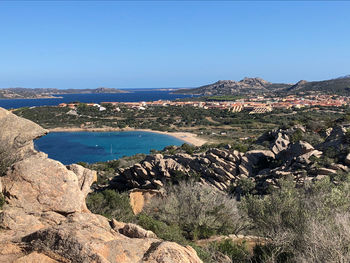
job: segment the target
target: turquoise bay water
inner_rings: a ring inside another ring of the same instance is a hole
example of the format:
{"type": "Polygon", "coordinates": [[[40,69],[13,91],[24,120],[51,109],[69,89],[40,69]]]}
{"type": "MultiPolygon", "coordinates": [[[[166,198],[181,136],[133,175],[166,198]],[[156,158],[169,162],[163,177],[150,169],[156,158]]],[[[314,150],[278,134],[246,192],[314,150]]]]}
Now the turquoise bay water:
{"type": "Polygon", "coordinates": [[[139,153],[149,153],[151,149],[161,150],[165,147],[171,145],[182,145],[184,141],[168,135],[149,132],[133,131],[128,132],[53,132],[35,141],[35,147],[40,151],[47,153],[50,158],[60,161],[64,164],[68,164],[80,162],[86,162],[90,163],[102,161],[106,161],[120,158],[124,156],[130,156],[139,153]]]}

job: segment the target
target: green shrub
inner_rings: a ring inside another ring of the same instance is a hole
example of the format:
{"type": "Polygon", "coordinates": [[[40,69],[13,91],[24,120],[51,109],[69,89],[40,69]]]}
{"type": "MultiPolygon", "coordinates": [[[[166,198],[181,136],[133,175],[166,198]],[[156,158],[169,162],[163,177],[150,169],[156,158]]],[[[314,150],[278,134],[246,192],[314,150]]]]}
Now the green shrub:
{"type": "Polygon", "coordinates": [[[226,239],[221,241],[216,242],[212,242],[207,245],[203,246],[199,246],[193,243],[189,244],[196,250],[197,254],[204,263],[208,263],[227,262],[235,262],[240,263],[247,262],[251,262],[251,256],[248,250],[245,242],[241,243],[235,243],[230,239],[226,239]]]}
{"type": "Polygon", "coordinates": [[[255,188],[256,185],[254,181],[250,178],[241,178],[237,180],[237,186],[231,190],[231,194],[235,194],[239,199],[241,196],[245,196],[252,193],[255,188]]]}
{"type": "Polygon", "coordinates": [[[233,262],[243,262],[248,261],[250,256],[248,250],[247,251],[247,246],[245,242],[241,243],[236,243],[234,242],[230,239],[226,239],[220,242],[215,242],[211,244],[211,245],[215,250],[220,252],[229,257],[232,261],[233,262]]]}
{"type": "Polygon", "coordinates": [[[199,258],[205,263],[216,263],[218,262],[215,258],[213,251],[211,251],[207,248],[205,247],[201,247],[195,244],[196,243],[191,243],[191,247],[196,251],[199,258]]]}
{"type": "Polygon", "coordinates": [[[314,146],[319,144],[323,142],[324,140],[318,133],[312,132],[308,132],[303,134],[302,140],[307,142],[314,146]]]}
{"type": "Polygon", "coordinates": [[[185,172],[177,170],[171,172],[171,183],[175,184],[179,184],[182,181],[188,180],[189,178],[189,177],[185,172]]]}
{"type": "Polygon", "coordinates": [[[239,143],[235,142],[237,143],[233,143],[232,147],[233,149],[243,153],[247,152],[250,146],[250,144],[246,142],[245,143],[241,142],[243,143],[239,143]]]}
{"type": "Polygon", "coordinates": [[[299,129],[297,129],[290,137],[291,142],[294,143],[301,141],[303,137],[303,132],[299,129]]]}
{"type": "Polygon", "coordinates": [[[137,223],[144,228],[152,231],[160,238],[165,239],[163,240],[173,241],[182,244],[186,244],[187,242],[185,238],[182,233],[182,231],[179,227],[178,225],[168,225],[165,223],[161,221],[155,219],[147,214],[141,213],[137,218],[137,223]]]}
{"type": "Polygon", "coordinates": [[[132,209],[131,209],[129,197],[127,192],[119,193],[113,190],[105,190],[100,192],[96,192],[89,194],[86,200],[87,207],[89,208],[91,212],[95,213],[100,214],[109,218],[114,218],[120,221],[127,222],[131,222],[135,221],[135,218],[132,209]]]}
{"type": "Polygon", "coordinates": [[[253,254],[249,262],[258,263],[268,262],[281,263],[293,263],[295,262],[294,257],[295,257],[293,253],[290,252],[280,251],[282,247],[271,244],[261,245],[257,244],[253,249],[253,254]]]}
{"type": "Polygon", "coordinates": [[[193,154],[193,153],[196,148],[195,146],[187,144],[188,143],[185,143],[181,145],[180,149],[184,151],[186,152],[184,153],[191,154],[189,155],[193,154]]]}

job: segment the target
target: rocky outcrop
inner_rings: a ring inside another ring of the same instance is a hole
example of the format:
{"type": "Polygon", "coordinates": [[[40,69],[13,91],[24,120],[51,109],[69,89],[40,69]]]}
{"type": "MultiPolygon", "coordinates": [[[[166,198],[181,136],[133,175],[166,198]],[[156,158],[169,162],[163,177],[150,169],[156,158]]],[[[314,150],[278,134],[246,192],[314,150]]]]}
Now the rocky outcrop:
{"type": "Polygon", "coordinates": [[[42,128],[38,125],[28,120],[19,117],[0,107],[0,125],[1,129],[0,136],[1,147],[5,149],[0,149],[0,151],[6,150],[7,153],[14,156],[16,160],[20,159],[33,153],[34,149],[33,140],[47,134],[48,131],[42,128]]]}
{"type": "Polygon", "coordinates": [[[345,161],[345,164],[350,165],[350,153],[348,154],[347,154],[344,161],[345,161]]]}
{"type": "Polygon", "coordinates": [[[146,230],[135,224],[130,223],[126,224],[118,231],[128,237],[133,238],[157,238],[157,236],[151,231],[146,230]]]}
{"type": "Polygon", "coordinates": [[[205,152],[191,155],[180,153],[173,155],[165,155],[159,154],[152,156],[148,156],[138,164],[119,171],[118,175],[112,180],[110,187],[122,190],[139,189],[162,189],[167,183],[188,178],[194,178],[221,191],[233,191],[238,195],[242,194],[241,184],[242,180],[249,180],[243,183],[256,185],[252,192],[265,195],[271,187],[278,187],[280,179],[288,177],[292,178],[297,186],[302,186],[305,182],[319,180],[327,176],[332,177],[340,172],[346,172],[350,169],[345,165],[350,165],[350,155],[343,157],[344,163],[334,163],[325,167],[320,167],[316,163],[323,155],[323,146],[329,143],[341,147],[347,132],[343,127],[334,128],[324,143],[315,147],[303,140],[294,142],[290,140],[295,132],[303,134],[307,130],[302,126],[296,125],[288,129],[277,129],[266,133],[257,140],[257,144],[270,148],[265,150],[254,150],[243,153],[233,150],[230,146],[223,149],[210,149],[205,152]]]}
{"type": "MultiPolygon", "coordinates": [[[[269,185],[278,185],[278,179],[288,176],[294,176],[297,183],[300,176],[299,168],[305,168],[309,163],[309,159],[312,155],[319,156],[323,152],[316,150],[309,144],[305,142],[298,142],[293,144],[288,142],[278,150],[277,155],[271,150],[253,150],[245,153],[241,153],[228,147],[228,149],[210,149],[205,153],[190,155],[186,154],[164,155],[159,154],[152,156],[147,156],[144,161],[125,169],[120,169],[120,174],[113,179],[110,186],[121,190],[137,188],[146,189],[162,189],[167,182],[172,182],[182,179],[192,177],[199,180],[203,183],[214,187],[221,191],[225,191],[237,187],[241,179],[247,178],[257,185],[258,192],[263,193],[268,189],[269,185]],[[273,168],[273,162],[278,162],[283,160],[287,165],[273,168]],[[288,162],[282,158],[288,157],[288,162]]],[[[276,141],[280,141],[281,137],[285,139],[288,138],[279,132],[276,135],[276,139],[270,148],[274,148],[276,141]]]]}
{"type": "Polygon", "coordinates": [[[250,177],[255,175],[257,173],[253,170],[260,170],[266,167],[266,164],[271,160],[275,158],[275,154],[271,151],[267,150],[251,150],[253,151],[248,151],[241,159],[241,164],[240,162],[239,169],[240,173],[246,177],[250,177]]]}
{"type": "MultiPolygon", "coordinates": [[[[91,183],[96,180],[96,173],[77,165],[65,166],[59,162],[50,159],[44,154],[35,151],[31,140],[46,133],[42,128],[28,121],[18,118],[0,108],[0,123],[6,125],[2,126],[1,140],[6,141],[18,153],[21,158],[8,168],[5,176],[1,178],[2,188],[6,203],[0,214],[0,262],[119,262],[185,262],[194,263],[201,262],[196,253],[191,247],[184,247],[172,242],[166,242],[157,238],[153,233],[133,224],[126,224],[108,219],[102,216],[93,214],[86,208],[85,198],[89,191],[91,183]]],[[[169,161],[162,163],[164,169],[169,166],[175,170],[179,168],[173,162],[169,161]]]]}
{"type": "Polygon", "coordinates": [[[237,151],[226,149],[227,150],[211,149],[204,153],[191,156],[187,154],[178,154],[170,156],[164,156],[160,153],[153,156],[148,156],[140,163],[126,169],[122,169],[119,176],[116,176],[110,185],[120,189],[131,189],[135,188],[148,189],[161,189],[166,182],[172,182],[192,177],[201,177],[203,183],[214,185],[221,190],[226,190],[230,187],[231,181],[237,177],[238,165],[241,159],[240,153],[237,151]]]}
{"type": "Polygon", "coordinates": [[[314,147],[310,144],[306,142],[302,141],[298,141],[298,142],[291,144],[289,144],[289,147],[283,151],[279,153],[280,157],[280,159],[286,162],[290,162],[298,157],[304,156],[305,157],[307,156],[304,154],[307,154],[311,152],[317,154],[317,152],[313,152],[314,151],[314,147]]]}
{"type": "Polygon", "coordinates": [[[345,138],[347,130],[344,127],[340,126],[336,126],[331,129],[329,136],[326,138],[325,142],[318,146],[320,147],[317,147],[321,150],[327,150],[328,148],[332,148],[336,150],[340,150],[339,149],[345,142],[345,138]]]}
{"type": "Polygon", "coordinates": [[[286,150],[288,146],[290,143],[288,135],[284,134],[280,132],[278,132],[275,140],[271,150],[276,155],[280,153],[282,151],[286,150]]]}
{"type": "Polygon", "coordinates": [[[147,254],[143,257],[142,261],[146,263],[158,262],[175,263],[181,262],[182,263],[186,263],[197,262],[196,251],[190,246],[183,247],[175,243],[169,242],[153,243],[150,252],[152,253],[147,254]]]}
{"type": "Polygon", "coordinates": [[[84,199],[87,195],[87,194],[91,192],[91,190],[90,186],[95,182],[97,182],[97,175],[96,171],[94,171],[87,169],[80,165],[74,164],[66,166],[68,169],[74,172],[77,177],[78,181],[78,185],[84,196],[84,199]]]}

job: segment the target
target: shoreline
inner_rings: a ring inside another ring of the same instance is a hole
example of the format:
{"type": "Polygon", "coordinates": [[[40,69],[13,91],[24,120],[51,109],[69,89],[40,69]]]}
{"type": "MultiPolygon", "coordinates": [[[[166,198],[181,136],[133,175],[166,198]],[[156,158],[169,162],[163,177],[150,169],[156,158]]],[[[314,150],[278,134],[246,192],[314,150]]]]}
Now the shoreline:
{"type": "Polygon", "coordinates": [[[185,142],[191,144],[195,146],[201,146],[208,142],[207,140],[198,137],[197,134],[186,132],[170,132],[147,129],[122,128],[113,128],[109,127],[99,128],[80,128],[76,127],[72,128],[64,127],[58,127],[56,128],[48,129],[50,133],[51,132],[106,132],[121,131],[119,132],[126,131],[136,131],[149,132],[167,135],[172,136],[185,142]]]}

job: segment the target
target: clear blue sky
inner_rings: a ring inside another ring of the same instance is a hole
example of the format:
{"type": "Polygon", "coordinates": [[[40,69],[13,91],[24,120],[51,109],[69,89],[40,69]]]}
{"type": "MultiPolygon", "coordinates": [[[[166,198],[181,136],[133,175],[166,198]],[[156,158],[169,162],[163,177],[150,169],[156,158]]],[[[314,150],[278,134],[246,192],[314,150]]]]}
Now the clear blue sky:
{"type": "Polygon", "coordinates": [[[189,2],[155,1],[126,2],[116,1],[79,1],[75,2],[61,1],[46,2],[14,1],[0,1],[0,88],[14,87],[41,88],[95,88],[101,86],[118,88],[185,87],[193,87],[213,82],[219,79],[230,79],[239,80],[246,76],[253,77],[257,76],[273,82],[295,82],[301,79],[312,80],[320,80],[350,74],[350,2],[345,1],[341,2],[293,1],[288,2],[200,1],[189,2]]]}

